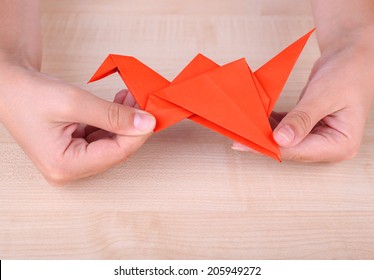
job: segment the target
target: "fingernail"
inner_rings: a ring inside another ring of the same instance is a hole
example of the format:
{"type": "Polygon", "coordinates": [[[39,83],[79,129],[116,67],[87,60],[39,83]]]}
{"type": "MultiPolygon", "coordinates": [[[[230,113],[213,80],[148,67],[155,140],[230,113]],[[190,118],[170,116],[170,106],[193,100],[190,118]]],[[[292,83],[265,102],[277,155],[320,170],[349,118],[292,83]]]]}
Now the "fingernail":
{"type": "Polygon", "coordinates": [[[274,140],[281,146],[286,146],[293,142],[294,138],[295,138],[295,134],[293,130],[289,125],[286,125],[282,127],[274,133],[274,140]]]}
{"type": "Polygon", "coordinates": [[[134,116],[134,127],[138,130],[144,132],[153,130],[155,126],[155,118],[151,115],[147,113],[143,113],[137,112],[134,116]]]}

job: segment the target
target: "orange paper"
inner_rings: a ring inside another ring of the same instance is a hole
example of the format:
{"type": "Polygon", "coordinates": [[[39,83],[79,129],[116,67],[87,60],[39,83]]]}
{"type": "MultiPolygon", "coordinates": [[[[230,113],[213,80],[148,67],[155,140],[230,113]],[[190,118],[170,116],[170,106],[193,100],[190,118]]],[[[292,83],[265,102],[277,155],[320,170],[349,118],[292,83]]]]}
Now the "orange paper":
{"type": "Polygon", "coordinates": [[[273,138],[268,118],[301,52],[314,29],[281,52],[255,72],[251,70],[244,58],[235,61],[221,66],[201,54],[197,55],[173,81],[169,81],[133,57],[110,54],[94,75],[89,82],[96,81],[116,72],[118,72],[139,105],[139,107],[155,116],[157,122],[155,132],[159,131],[187,118],[226,136],[272,158],[280,160],[280,150],[273,138]]]}

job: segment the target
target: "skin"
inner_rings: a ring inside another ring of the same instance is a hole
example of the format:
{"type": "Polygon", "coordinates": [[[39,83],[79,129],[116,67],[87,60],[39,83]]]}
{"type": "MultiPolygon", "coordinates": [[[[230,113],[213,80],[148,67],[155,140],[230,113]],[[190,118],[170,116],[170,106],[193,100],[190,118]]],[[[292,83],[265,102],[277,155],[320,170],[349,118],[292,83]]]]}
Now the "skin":
{"type": "MultiPolygon", "coordinates": [[[[119,92],[112,103],[102,100],[83,90],[40,72],[41,58],[41,43],[39,1],[33,0],[0,0],[0,39],[0,120],[39,169],[49,183],[53,185],[63,185],[75,180],[98,173],[123,162],[146,141],[151,134],[155,125],[155,118],[148,113],[136,109],[135,101],[127,91],[119,92]]],[[[311,75],[298,103],[290,113],[274,113],[270,119],[274,129],[274,139],[280,144],[283,159],[302,161],[339,161],[353,157],[357,153],[362,137],[365,123],[373,97],[372,82],[374,78],[374,68],[370,66],[374,58],[374,2],[370,0],[312,0],[317,33],[322,55],[313,68],[311,75]]],[[[234,142],[233,149],[247,151],[246,147],[234,142]]]]}
{"type": "MultiPolygon", "coordinates": [[[[374,78],[374,69],[371,65],[374,61],[374,2],[370,0],[360,0],[356,1],[344,0],[313,0],[312,4],[317,31],[317,36],[322,55],[315,63],[308,81],[300,97],[298,104],[288,113],[273,112],[269,121],[274,129],[273,136],[281,148],[282,159],[305,162],[336,162],[353,158],[358,152],[363,135],[366,120],[368,116],[374,94],[373,84],[374,78]]],[[[233,149],[244,151],[251,151],[248,148],[238,143],[233,143],[233,149]]]]}
{"type": "Polygon", "coordinates": [[[135,102],[131,96],[125,91],[118,93],[113,103],[102,100],[83,90],[40,72],[41,58],[41,43],[39,5],[39,1],[19,0],[0,0],[0,17],[2,21],[0,28],[0,82],[0,120],[35,164],[50,184],[55,185],[63,185],[80,178],[92,175],[103,171],[126,160],[129,156],[141,146],[152,133],[155,125],[155,118],[147,113],[134,108],[135,102]]]}

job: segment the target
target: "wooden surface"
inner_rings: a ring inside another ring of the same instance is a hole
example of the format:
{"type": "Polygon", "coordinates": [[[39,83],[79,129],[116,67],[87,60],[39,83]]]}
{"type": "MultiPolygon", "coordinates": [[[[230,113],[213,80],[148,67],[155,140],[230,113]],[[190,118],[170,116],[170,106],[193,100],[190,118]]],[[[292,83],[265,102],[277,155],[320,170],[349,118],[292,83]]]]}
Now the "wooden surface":
{"type": "MultiPolygon", "coordinates": [[[[204,258],[221,259],[374,259],[374,117],[371,113],[361,149],[356,159],[338,164],[305,164],[286,162],[280,163],[262,156],[237,152],[230,150],[231,141],[192,122],[184,121],[152,137],[127,163],[97,176],[76,182],[69,187],[57,188],[48,186],[41,176],[4,128],[0,127],[0,258],[52,259],[146,259],[200,259],[204,258]]],[[[254,69],[313,27],[308,0],[213,0],[105,1],[93,0],[67,1],[43,1],[44,60],[43,70],[109,100],[124,86],[117,74],[91,85],[85,84],[109,52],[135,56],[167,77],[172,79],[199,51],[222,64],[245,56],[254,69]]],[[[276,108],[280,110],[289,110],[296,103],[313,63],[320,53],[314,36],[307,46],[288,82],[276,108]]]]}

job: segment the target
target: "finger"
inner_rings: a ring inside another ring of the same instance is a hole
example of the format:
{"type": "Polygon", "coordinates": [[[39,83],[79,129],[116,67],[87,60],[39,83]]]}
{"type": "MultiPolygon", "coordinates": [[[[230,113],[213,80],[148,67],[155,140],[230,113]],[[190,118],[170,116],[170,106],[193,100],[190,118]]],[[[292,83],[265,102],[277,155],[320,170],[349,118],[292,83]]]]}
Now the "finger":
{"type": "Polygon", "coordinates": [[[281,120],[279,120],[275,118],[272,116],[270,116],[269,119],[268,119],[272,130],[274,131],[275,129],[278,125],[281,120]]]}
{"type": "Polygon", "coordinates": [[[123,104],[123,103],[128,93],[128,90],[125,89],[120,91],[116,94],[114,100],[112,101],[119,104],[123,104]]]}
{"type": "MultiPolygon", "coordinates": [[[[347,140],[345,137],[335,130],[328,131],[327,128],[319,128],[314,129],[316,133],[309,134],[301,143],[293,147],[287,148],[281,148],[281,159],[286,160],[302,162],[337,162],[346,159],[346,154],[343,150],[345,145],[343,145],[347,140]]],[[[260,154],[258,152],[238,142],[234,142],[231,149],[243,152],[251,152],[256,154],[260,154]]]]}
{"type": "MultiPolygon", "coordinates": [[[[283,113],[276,112],[272,112],[269,118],[269,122],[273,130],[276,128],[279,123],[283,118],[286,114],[287,113],[281,112],[283,113]]],[[[234,150],[246,152],[249,152],[258,153],[258,152],[252,149],[247,146],[235,141],[234,141],[231,148],[234,150]]]]}
{"type": "Polygon", "coordinates": [[[124,89],[117,93],[114,100],[115,103],[122,104],[130,107],[134,107],[137,104],[135,99],[131,93],[126,89],[124,89]]]}
{"type": "Polygon", "coordinates": [[[153,131],[155,124],[155,118],[149,113],[116,103],[108,102],[88,93],[78,94],[73,102],[71,110],[69,110],[70,116],[66,116],[68,122],[75,122],[82,123],[121,135],[131,135],[135,136],[148,134],[153,131]]]}
{"type": "Polygon", "coordinates": [[[102,129],[93,126],[87,125],[85,128],[85,135],[87,136],[99,130],[100,130],[102,129]]]}
{"type": "MultiPolygon", "coordinates": [[[[114,98],[113,102],[116,103],[126,105],[132,107],[136,104],[136,102],[134,98],[131,94],[127,89],[124,89],[117,93],[114,98]]],[[[84,130],[85,134],[83,135],[88,135],[89,137],[87,140],[89,143],[95,141],[100,138],[105,138],[104,133],[98,133],[93,136],[91,135],[102,129],[93,126],[87,125],[84,130]]],[[[111,137],[112,134],[108,132],[106,136],[107,137],[111,137]]],[[[83,134],[79,134],[77,135],[81,135],[83,134]]],[[[83,137],[85,136],[80,136],[83,137]]]]}
{"type": "MultiPolygon", "coordinates": [[[[149,135],[141,136],[126,136],[116,135],[111,138],[105,138],[88,144],[84,139],[72,139],[72,141],[64,153],[64,161],[69,164],[65,164],[66,168],[62,177],[66,178],[67,182],[99,173],[104,171],[123,162],[132,154],[144,144],[149,135]]],[[[65,184],[61,180],[58,184],[65,184]]]]}
{"type": "Polygon", "coordinates": [[[86,136],[86,138],[85,138],[88,143],[93,143],[91,142],[97,141],[101,139],[108,138],[110,138],[114,136],[114,134],[110,132],[109,132],[100,129],[86,136]]]}
{"type": "Polygon", "coordinates": [[[285,116],[283,117],[278,125],[275,129],[273,133],[274,140],[282,147],[291,147],[295,146],[301,142],[308,135],[315,125],[329,113],[329,111],[321,100],[316,98],[304,98],[296,105],[296,107],[285,116]]]}
{"type": "Polygon", "coordinates": [[[134,107],[138,104],[137,103],[135,99],[131,93],[129,92],[128,92],[123,102],[122,103],[122,104],[127,106],[134,107]]]}
{"type": "Polygon", "coordinates": [[[73,132],[72,137],[75,138],[84,138],[86,134],[85,131],[85,125],[79,124],[76,130],[73,132]]]}
{"type": "MultiPolygon", "coordinates": [[[[113,102],[119,104],[123,104],[129,92],[125,89],[126,90],[122,90],[116,94],[114,99],[113,102]]],[[[90,126],[86,126],[85,129],[85,135],[90,135],[99,130],[101,129],[96,127],[90,126]]],[[[92,142],[96,140],[92,140],[92,138],[87,142],[92,142]]]]}
{"type": "Polygon", "coordinates": [[[292,147],[281,147],[281,160],[289,160],[303,162],[335,162],[340,161],[346,159],[345,156],[348,153],[344,150],[347,149],[347,139],[344,135],[337,131],[333,129],[326,127],[317,128],[315,133],[311,133],[301,142],[297,145],[292,147]]]}
{"type": "Polygon", "coordinates": [[[287,112],[279,112],[273,111],[270,116],[269,119],[271,118],[272,119],[278,122],[279,123],[287,114],[287,112]]]}

